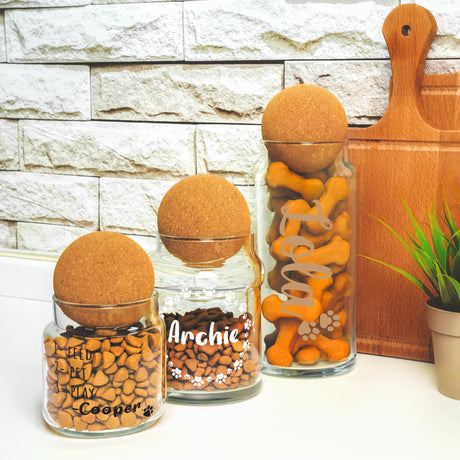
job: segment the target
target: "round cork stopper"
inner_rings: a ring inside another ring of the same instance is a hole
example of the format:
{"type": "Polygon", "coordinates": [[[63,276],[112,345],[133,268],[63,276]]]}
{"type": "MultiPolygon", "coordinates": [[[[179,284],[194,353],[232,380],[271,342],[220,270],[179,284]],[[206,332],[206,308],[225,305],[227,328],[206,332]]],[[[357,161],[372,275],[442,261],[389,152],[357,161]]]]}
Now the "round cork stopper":
{"type": "Polygon", "coordinates": [[[78,238],[65,249],[57,261],[53,278],[54,292],[56,299],[75,305],[63,307],[64,313],[79,324],[91,327],[104,327],[123,326],[135,323],[142,317],[145,305],[139,304],[131,306],[123,306],[119,305],[148,299],[152,296],[154,288],[154,270],[150,258],[140,245],[130,238],[117,232],[103,231],[97,231],[78,238]],[[100,306],[114,306],[111,308],[89,309],[77,304],[100,306]]]}
{"type": "Polygon", "coordinates": [[[284,89],[272,98],[264,112],[261,126],[263,139],[265,140],[271,161],[282,161],[292,170],[299,173],[307,173],[317,171],[325,168],[335,159],[341,150],[346,139],[348,127],[346,113],[339,100],[328,90],[320,86],[308,84],[299,84],[284,89]],[[294,143],[322,143],[315,146],[306,147],[294,143]]]}
{"type": "Polygon", "coordinates": [[[170,188],[163,198],[158,211],[158,229],[164,245],[172,254],[189,264],[215,261],[229,258],[240,250],[244,242],[244,238],[249,235],[251,226],[250,212],[246,200],[238,189],[223,177],[207,174],[200,174],[183,179],[170,188]]]}

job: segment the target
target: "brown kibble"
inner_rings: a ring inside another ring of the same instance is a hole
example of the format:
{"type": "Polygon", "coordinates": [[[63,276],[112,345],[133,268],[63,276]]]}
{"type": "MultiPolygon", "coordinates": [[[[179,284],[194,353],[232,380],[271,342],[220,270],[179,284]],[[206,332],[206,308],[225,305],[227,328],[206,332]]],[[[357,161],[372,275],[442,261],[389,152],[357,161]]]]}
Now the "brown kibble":
{"type": "Polygon", "coordinates": [[[67,393],[67,395],[63,403],[62,404],[62,409],[66,409],[72,406],[74,399],[70,393],[67,393]]]}
{"type": "Polygon", "coordinates": [[[84,422],[81,417],[74,417],[73,422],[74,420],[74,427],[77,431],[81,431],[85,430],[88,426],[88,423],[84,422]]]}
{"type": "Polygon", "coordinates": [[[208,342],[207,344],[198,346],[199,351],[202,352],[203,352],[210,356],[214,354],[218,351],[220,346],[216,344],[214,345],[210,345],[208,342]]]}
{"type": "Polygon", "coordinates": [[[197,368],[198,362],[196,359],[186,359],[185,362],[185,364],[187,367],[191,372],[195,372],[197,368]]]}
{"type": "Polygon", "coordinates": [[[134,347],[126,343],[123,343],[123,346],[127,353],[130,354],[137,354],[141,352],[141,348],[139,347],[134,347]]]}
{"type": "Polygon", "coordinates": [[[70,374],[68,373],[59,373],[57,377],[58,383],[62,386],[67,384],[70,380],[70,374]]]}
{"type": "Polygon", "coordinates": [[[140,396],[141,397],[146,397],[148,396],[148,392],[145,389],[141,388],[136,388],[134,391],[136,395],[140,396]]]}
{"type": "Polygon", "coordinates": [[[82,385],[85,383],[84,380],[83,380],[79,378],[71,378],[69,383],[70,383],[71,386],[74,387],[82,385]]]}
{"type": "Polygon", "coordinates": [[[123,382],[124,381],[128,378],[129,375],[127,369],[123,367],[122,368],[118,368],[120,369],[115,373],[114,378],[115,381],[123,382]]]}
{"type": "Polygon", "coordinates": [[[142,361],[143,366],[148,369],[153,369],[157,367],[158,365],[157,361],[153,359],[150,361],[146,361],[148,362],[142,361]]]}
{"type": "Polygon", "coordinates": [[[88,426],[88,431],[100,431],[104,430],[105,426],[103,424],[99,423],[94,423],[88,426]]]}
{"type": "Polygon", "coordinates": [[[231,343],[232,347],[235,352],[242,352],[244,348],[243,347],[243,342],[241,341],[236,341],[238,342],[233,342],[231,343]]]}
{"type": "Polygon", "coordinates": [[[123,393],[125,393],[127,395],[131,394],[133,392],[136,385],[136,383],[135,381],[131,379],[128,379],[123,382],[123,393]]]}
{"type": "Polygon", "coordinates": [[[105,369],[105,373],[108,375],[114,374],[117,371],[118,367],[116,363],[113,363],[109,368],[105,369]]]}
{"type": "Polygon", "coordinates": [[[121,346],[112,346],[111,345],[110,352],[114,354],[115,357],[117,357],[121,356],[124,352],[125,351],[123,347],[121,346]]]}
{"type": "Polygon", "coordinates": [[[96,352],[95,354],[94,352],[92,363],[93,367],[95,368],[99,367],[102,363],[102,353],[98,352],[96,352]]]}
{"type": "Polygon", "coordinates": [[[73,419],[71,415],[68,412],[64,411],[59,411],[58,416],[58,422],[61,427],[70,428],[73,426],[73,419]]]}
{"type": "Polygon", "coordinates": [[[108,420],[109,416],[108,414],[104,414],[103,412],[98,412],[100,413],[96,414],[96,419],[102,422],[104,422],[108,420]]]}
{"type": "Polygon", "coordinates": [[[93,339],[88,339],[87,343],[86,344],[86,349],[92,352],[94,352],[100,349],[101,347],[101,343],[99,340],[93,339]]]}
{"type": "Polygon", "coordinates": [[[59,393],[53,393],[50,397],[49,399],[51,403],[55,406],[59,408],[63,403],[66,398],[66,394],[61,392],[59,393]]]}
{"type": "Polygon", "coordinates": [[[224,355],[220,357],[218,361],[219,363],[219,364],[227,366],[231,364],[232,360],[230,356],[224,355]]]}
{"type": "Polygon", "coordinates": [[[100,370],[98,370],[92,383],[95,386],[102,386],[106,384],[109,380],[108,376],[103,372],[100,370]]]}
{"type": "Polygon", "coordinates": [[[112,365],[114,363],[115,359],[115,355],[112,353],[108,351],[104,351],[102,354],[102,356],[103,368],[106,369],[112,365]]]}
{"type": "Polygon", "coordinates": [[[69,358],[68,362],[70,366],[74,369],[81,369],[83,366],[83,362],[81,359],[77,358],[69,358]]]}
{"type": "Polygon", "coordinates": [[[81,416],[81,420],[85,422],[85,423],[92,424],[95,422],[96,418],[95,414],[91,413],[89,413],[81,416]]]}
{"type": "Polygon", "coordinates": [[[153,352],[152,351],[149,347],[144,345],[141,350],[141,357],[143,361],[148,362],[152,361],[154,358],[155,357],[153,352]]]}
{"type": "Polygon", "coordinates": [[[112,415],[105,421],[105,425],[108,429],[113,430],[118,429],[120,426],[120,422],[119,418],[112,415]]]}
{"type": "Polygon", "coordinates": [[[117,363],[117,365],[120,366],[125,366],[127,358],[128,358],[128,354],[125,352],[118,358],[117,363]]]}
{"type": "Polygon", "coordinates": [[[102,398],[108,401],[114,401],[116,397],[115,389],[113,388],[108,388],[101,396],[102,398]]]}
{"type": "Polygon", "coordinates": [[[109,351],[111,347],[111,345],[110,340],[106,339],[105,338],[101,344],[100,352],[109,351]]]}
{"type": "Polygon", "coordinates": [[[127,335],[125,339],[127,344],[133,346],[131,347],[135,347],[140,348],[143,344],[143,343],[142,339],[133,335],[127,335]]]}
{"type": "Polygon", "coordinates": [[[51,356],[55,353],[56,345],[54,341],[51,337],[46,337],[44,341],[44,346],[46,355],[51,356]]]}
{"type": "Polygon", "coordinates": [[[135,396],[134,392],[128,395],[124,393],[121,393],[120,398],[123,403],[124,404],[126,405],[131,404],[135,396]]]}
{"type": "Polygon", "coordinates": [[[127,412],[129,413],[123,412],[121,416],[120,417],[121,424],[126,427],[131,427],[136,425],[136,420],[137,418],[134,412],[127,412]]]}
{"type": "Polygon", "coordinates": [[[253,372],[255,370],[256,364],[253,360],[248,360],[246,361],[245,361],[243,366],[244,372],[249,373],[253,372]]]}
{"type": "Polygon", "coordinates": [[[126,361],[126,366],[133,370],[137,370],[139,366],[139,362],[141,358],[141,354],[139,353],[137,353],[129,356],[126,361]]]}
{"type": "Polygon", "coordinates": [[[75,337],[71,337],[67,340],[66,347],[69,348],[74,348],[78,347],[84,343],[83,340],[75,337]]]}
{"type": "Polygon", "coordinates": [[[146,369],[142,367],[138,369],[135,375],[135,378],[136,382],[141,382],[147,379],[148,378],[148,374],[146,369]]]}
{"type": "Polygon", "coordinates": [[[58,347],[58,348],[63,349],[66,347],[67,343],[67,338],[60,336],[54,339],[55,342],[58,347]]]}

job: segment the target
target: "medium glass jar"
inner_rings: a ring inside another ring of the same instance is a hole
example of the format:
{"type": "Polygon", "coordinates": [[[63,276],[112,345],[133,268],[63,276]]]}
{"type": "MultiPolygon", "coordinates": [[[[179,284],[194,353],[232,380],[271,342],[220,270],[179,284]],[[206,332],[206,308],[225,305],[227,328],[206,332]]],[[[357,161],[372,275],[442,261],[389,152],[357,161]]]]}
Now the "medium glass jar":
{"type": "Polygon", "coordinates": [[[253,235],[243,237],[201,240],[172,238],[162,235],[155,259],[156,287],[159,296],[160,310],[166,323],[167,357],[167,401],[194,404],[211,404],[231,402],[248,398],[256,394],[261,387],[260,302],[260,290],[263,277],[262,265],[254,250],[253,235]],[[196,257],[190,257],[195,262],[184,262],[171,254],[167,249],[178,244],[182,249],[182,254],[207,254],[206,260],[200,263],[196,257]],[[222,254],[222,251],[233,254],[228,258],[210,259],[209,254],[222,254]]]}
{"type": "Polygon", "coordinates": [[[155,294],[149,299],[122,305],[97,306],[74,304],[60,301],[53,296],[54,320],[45,328],[43,342],[44,397],[42,414],[50,427],[63,434],[79,437],[101,437],[123,435],[138,431],[155,423],[163,414],[165,395],[165,327],[158,311],[158,298],[155,294]],[[109,319],[104,327],[89,327],[80,325],[77,321],[88,317],[109,319]],[[135,318],[135,322],[126,324],[125,318],[135,318]]]}
{"type": "Polygon", "coordinates": [[[356,356],[355,329],[355,316],[356,200],[356,174],[347,157],[346,143],[288,143],[264,141],[268,151],[267,162],[257,180],[257,251],[263,261],[267,274],[262,290],[262,334],[264,339],[263,370],[268,374],[291,376],[319,377],[340,374],[354,367],[356,356]]]}

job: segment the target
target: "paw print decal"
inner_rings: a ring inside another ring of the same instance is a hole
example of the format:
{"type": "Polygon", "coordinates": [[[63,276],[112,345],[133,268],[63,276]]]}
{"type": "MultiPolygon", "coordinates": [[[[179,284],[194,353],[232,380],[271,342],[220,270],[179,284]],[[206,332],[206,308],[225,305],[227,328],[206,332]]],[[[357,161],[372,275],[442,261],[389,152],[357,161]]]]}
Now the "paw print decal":
{"type": "Polygon", "coordinates": [[[153,410],[154,410],[153,406],[149,405],[144,409],[143,414],[145,417],[149,417],[153,414],[153,410]]]}
{"type": "Polygon", "coordinates": [[[334,329],[341,326],[340,320],[340,316],[336,314],[331,310],[330,310],[326,313],[324,313],[320,315],[319,322],[320,328],[330,332],[334,331],[334,329]]]}
{"type": "Polygon", "coordinates": [[[304,340],[316,340],[317,336],[320,332],[320,330],[315,326],[319,325],[317,323],[312,321],[312,322],[303,321],[299,326],[298,330],[298,334],[301,335],[304,340]]]}

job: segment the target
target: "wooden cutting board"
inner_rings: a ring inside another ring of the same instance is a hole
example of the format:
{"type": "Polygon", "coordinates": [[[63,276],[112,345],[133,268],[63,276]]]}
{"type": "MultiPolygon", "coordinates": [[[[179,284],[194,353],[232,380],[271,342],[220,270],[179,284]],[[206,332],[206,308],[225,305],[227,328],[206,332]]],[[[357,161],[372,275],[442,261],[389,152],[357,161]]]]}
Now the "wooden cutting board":
{"type": "MultiPolygon", "coordinates": [[[[395,8],[384,21],[383,32],[389,51],[392,67],[391,97],[387,111],[375,125],[367,128],[350,128],[349,133],[349,158],[357,169],[358,185],[358,209],[357,252],[391,263],[422,277],[415,264],[402,246],[372,215],[384,220],[399,232],[410,227],[400,196],[405,198],[424,226],[427,226],[426,211],[443,184],[449,189],[452,180],[460,191],[460,133],[458,126],[458,98],[441,96],[438,88],[452,88],[458,85],[458,74],[423,76],[424,62],[437,29],[435,19],[429,11],[414,4],[406,4],[395,8]],[[423,85],[425,95],[421,95],[423,85]]],[[[427,327],[424,306],[426,295],[405,278],[378,264],[358,256],[357,265],[357,345],[360,352],[428,361],[433,361],[430,332],[427,327]]]]}

